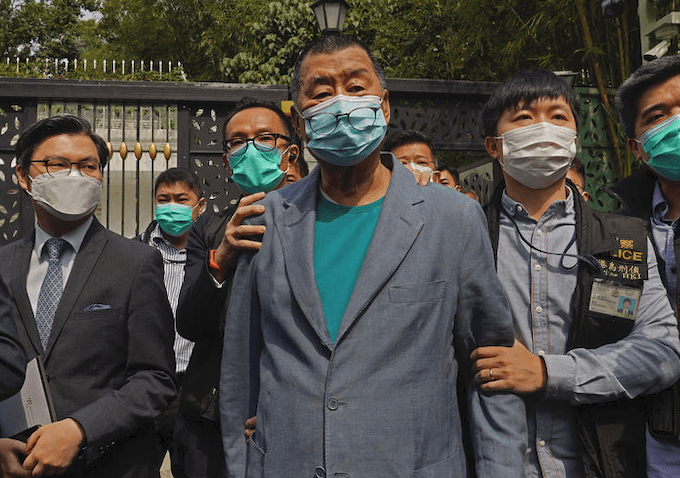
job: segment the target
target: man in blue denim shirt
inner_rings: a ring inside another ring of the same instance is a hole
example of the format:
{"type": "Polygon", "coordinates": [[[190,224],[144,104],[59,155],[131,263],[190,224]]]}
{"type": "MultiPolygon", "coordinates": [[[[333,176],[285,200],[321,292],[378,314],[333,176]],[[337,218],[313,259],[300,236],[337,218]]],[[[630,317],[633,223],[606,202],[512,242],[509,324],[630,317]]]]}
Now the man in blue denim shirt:
{"type": "Polygon", "coordinates": [[[590,211],[566,175],[576,152],[578,110],[574,91],[554,74],[540,69],[518,73],[500,86],[492,95],[483,112],[487,151],[502,164],[505,182],[496,192],[487,209],[492,244],[496,247],[497,270],[511,306],[518,341],[512,349],[481,347],[473,353],[475,380],[482,390],[506,390],[525,395],[529,449],[525,477],[642,476],[644,470],[644,420],[635,397],[659,391],[673,383],[680,373],[679,345],[674,318],[660,280],[655,259],[640,221],[590,211]],[[626,299],[632,304],[634,315],[619,312],[626,299]]]}
{"type": "MultiPolygon", "coordinates": [[[[677,120],[680,113],[680,57],[670,56],[647,63],[636,71],[617,91],[617,104],[623,129],[628,138],[628,145],[635,157],[646,165],[636,173],[622,180],[613,187],[608,192],[623,204],[621,213],[638,217],[646,221],[652,236],[660,274],[666,288],[667,295],[677,314],[678,306],[677,256],[680,252],[680,236],[676,235],[676,228],[680,214],[680,145],[677,130],[677,120]]],[[[675,404],[680,398],[680,390],[677,383],[674,387],[655,396],[651,403],[647,437],[648,477],[678,476],[680,472],[680,418],[675,404]]]]}

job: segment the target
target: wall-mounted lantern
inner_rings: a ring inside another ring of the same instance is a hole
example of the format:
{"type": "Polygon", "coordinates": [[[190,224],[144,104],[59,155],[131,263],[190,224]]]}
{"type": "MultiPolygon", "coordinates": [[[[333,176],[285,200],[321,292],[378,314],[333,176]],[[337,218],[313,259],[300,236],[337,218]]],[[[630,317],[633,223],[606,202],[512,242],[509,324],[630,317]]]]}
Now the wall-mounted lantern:
{"type": "Polygon", "coordinates": [[[341,32],[345,21],[348,8],[348,4],[343,0],[317,0],[311,7],[315,13],[319,28],[322,33],[341,32]]]}

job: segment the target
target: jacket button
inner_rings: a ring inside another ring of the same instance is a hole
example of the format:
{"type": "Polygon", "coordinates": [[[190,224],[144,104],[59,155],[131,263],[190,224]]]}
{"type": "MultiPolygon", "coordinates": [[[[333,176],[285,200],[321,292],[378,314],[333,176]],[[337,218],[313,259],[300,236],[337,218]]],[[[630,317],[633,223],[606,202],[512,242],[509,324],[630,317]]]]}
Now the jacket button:
{"type": "Polygon", "coordinates": [[[315,469],[315,478],[325,478],[326,476],[326,470],[322,467],[320,466],[315,469]]]}
{"type": "Polygon", "coordinates": [[[330,397],[328,400],[327,405],[330,410],[337,410],[339,403],[338,399],[335,397],[330,397]]]}

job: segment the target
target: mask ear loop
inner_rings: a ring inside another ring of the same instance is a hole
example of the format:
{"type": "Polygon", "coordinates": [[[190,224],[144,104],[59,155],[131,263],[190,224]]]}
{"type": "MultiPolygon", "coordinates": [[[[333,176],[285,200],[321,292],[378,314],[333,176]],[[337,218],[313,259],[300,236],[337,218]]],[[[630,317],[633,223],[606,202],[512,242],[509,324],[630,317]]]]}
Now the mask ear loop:
{"type": "MultiPolygon", "coordinates": [[[[291,155],[289,155],[288,165],[287,169],[283,172],[283,175],[287,174],[290,169],[291,161],[291,155]]],[[[282,153],[282,155],[288,152],[294,143],[291,142],[288,146],[282,153]]],[[[297,156],[293,154],[293,158],[292,159],[293,161],[297,159],[297,156]]]]}
{"type": "Polygon", "coordinates": [[[534,246],[522,235],[516,222],[510,215],[507,215],[515,228],[517,233],[521,240],[523,242],[531,249],[544,254],[561,256],[559,264],[562,269],[569,271],[574,269],[578,264],[568,267],[564,265],[564,257],[572,257],[592,268],[596,272],[601,275],[605,274],[599,262],[592,254],[584,255],[566,253],[576,241],[576,236],[574,235],[562,253],[557,253],[544,251],[534,246]]]}

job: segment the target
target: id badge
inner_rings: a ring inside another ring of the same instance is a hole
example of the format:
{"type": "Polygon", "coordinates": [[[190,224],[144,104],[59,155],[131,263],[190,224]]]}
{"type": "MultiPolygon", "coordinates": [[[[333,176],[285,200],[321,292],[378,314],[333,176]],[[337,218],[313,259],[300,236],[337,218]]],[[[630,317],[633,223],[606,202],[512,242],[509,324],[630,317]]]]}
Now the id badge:
{"type": "Polygon", "coordinates": [[[638,304],[641,294],[642,289],[623,285],[610,281],[596,280],[593,282],[589,305],[589,311],[600,314],[634,320],[637,313],[638,304]]]}

